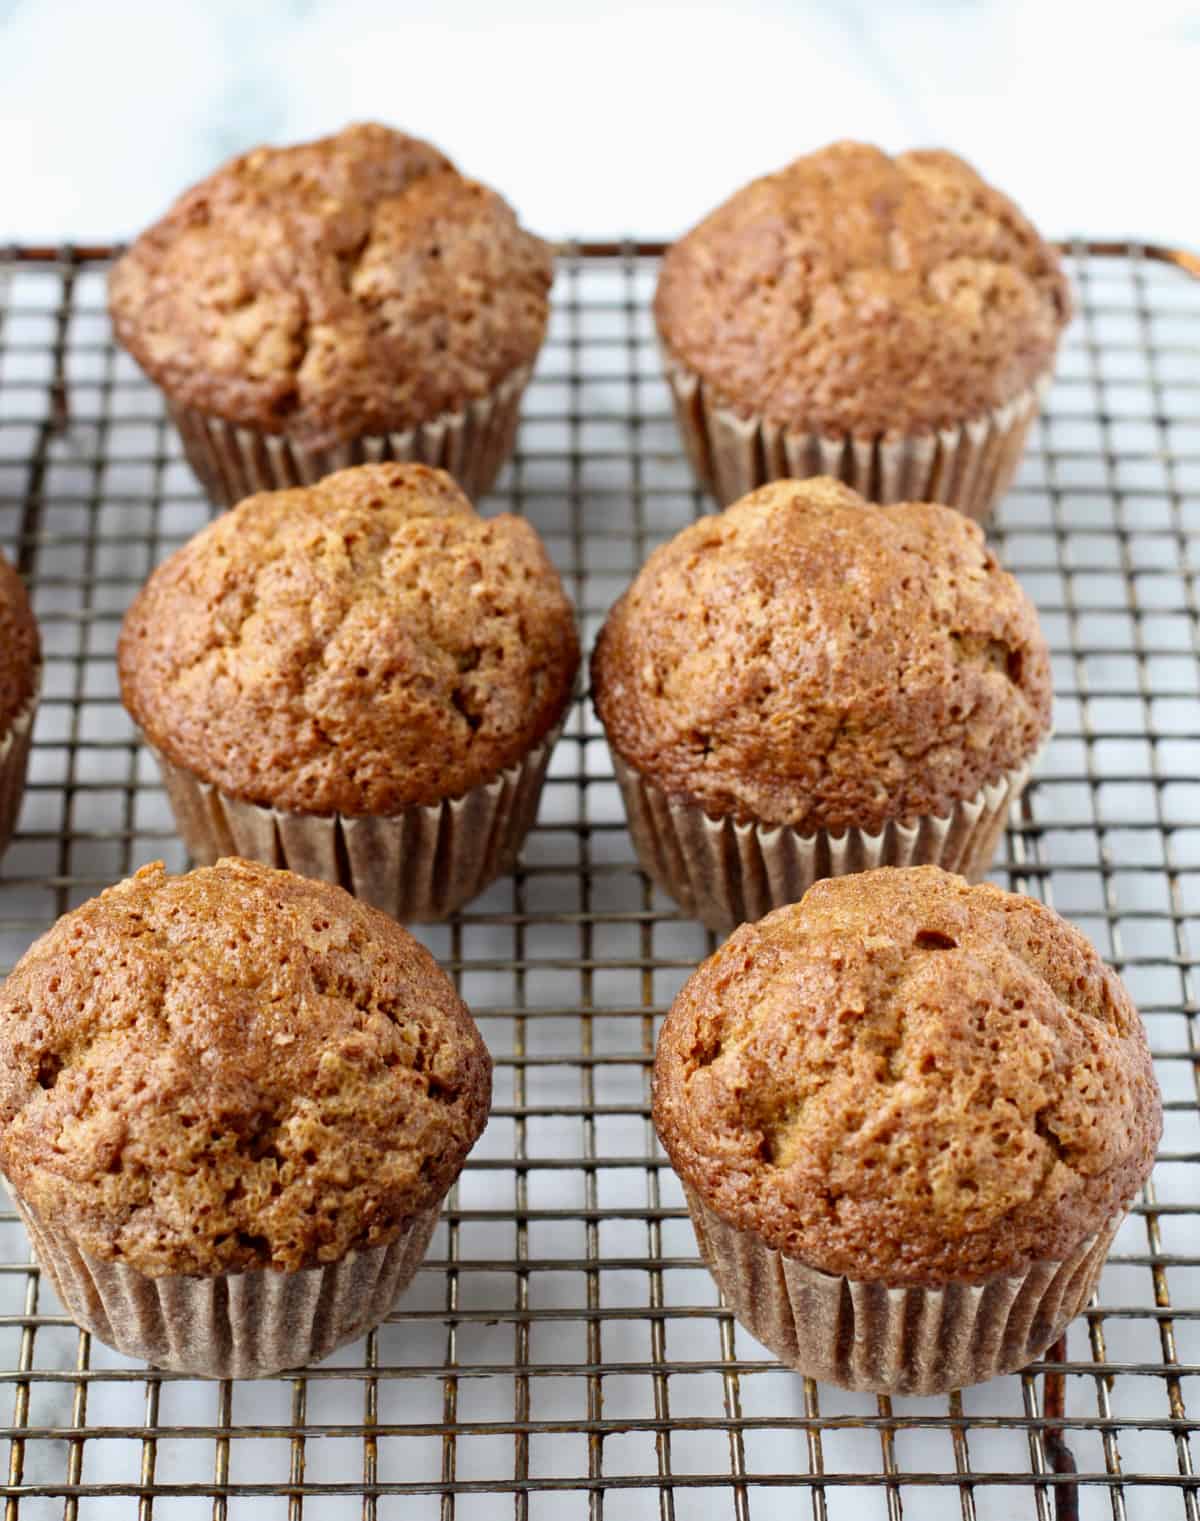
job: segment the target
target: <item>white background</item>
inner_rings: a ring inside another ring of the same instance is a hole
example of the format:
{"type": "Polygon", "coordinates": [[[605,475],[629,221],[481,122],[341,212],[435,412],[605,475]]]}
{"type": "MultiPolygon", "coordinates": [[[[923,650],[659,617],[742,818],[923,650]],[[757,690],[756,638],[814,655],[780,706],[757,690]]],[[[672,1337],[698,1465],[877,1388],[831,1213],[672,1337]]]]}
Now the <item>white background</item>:
{"type": "Polygon", "coordinates": [[[160,213],[175,193],[236,150],[261,141],[297,140],[370,116],[430,137],[467,171],[503,190],[531,226],[549,235],[675,235],[744,180],[838,136],[858,136],[893,149],[918,145],[953,146],[1023,205],[1048,235],[1085,233],[1200,244],[1196,193],[1194,99],[1200,74],[1200,9],[1181,0],[1144,0],[1120,7],[1063,0],[904,0],[900,3],[743,0],[735,6],[685,4],[578,6],[567,0],[399,4],[378,0],[219,0],[199,5],[133,0],[0,0],[0,239],[127,238],[160,213]]]}

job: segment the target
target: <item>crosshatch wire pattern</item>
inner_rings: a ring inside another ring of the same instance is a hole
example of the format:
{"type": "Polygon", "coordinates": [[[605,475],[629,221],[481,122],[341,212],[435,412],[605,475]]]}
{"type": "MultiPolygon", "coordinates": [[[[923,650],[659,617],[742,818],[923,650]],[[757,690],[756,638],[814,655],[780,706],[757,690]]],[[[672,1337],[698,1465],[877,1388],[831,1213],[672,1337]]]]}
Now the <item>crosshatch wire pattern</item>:
{"type": "MultiPolygon", "coordinates": [[[[6,1517],[611,1518],[961,1518],[1200,1517],[1194,1465],[1200,1414],[1200,1225],[1197,959],[1200,946],[1200,712],[1196,576],[1200,568],[1200,284],[1143,251],[1070,249],[1079,306],[1050,403],[993,533],[1001,555],[1037,600],[1055,656],[1057,733],[1007,841],[995,880],[1038,895],[1077,921],[1122,971],[1147,1020],[1166,1103],[1166,1131],[1155,1177],[1117,1240],[1096,1304],[1031,1371],[939,1400],[853,1396],[784,1371],[722,1310],[648,1119],[648,1084],[656,1018],[712,940],[637,872],[604,741],[585,702],[574,710],[519,868],[448,924],[419,932],[459,982],[496,1059],[495,1114],[449,1202],[423,1270],[379,1331],[295,1377],[215,1384],[151,1371],[77,1332],[30,1261],[24,1232],[11,1213],[0,1216],[0,1435],[8,1445],[6,1517]]],[[[109,340],[101,258],[63,251],[14,251],[0,263],[0,541],[29,579],[45,642],[46,680],[20,834],[0,865],[0,971],[62,912],[150,859],[186,866],[150,758],[136,746],[117,697],[113,652],[120,617],[147,571],[209,516],[152,389],[109,340]]],[[[648,551],[710,505],[694,490],[673,429],[648,315],[656,265],[649,249],[570,250],[561,262],[549,339],[526,402],[519,451],[485,508],[523,511],[543,533],[580,611],[586,642],[648,551]]]]}

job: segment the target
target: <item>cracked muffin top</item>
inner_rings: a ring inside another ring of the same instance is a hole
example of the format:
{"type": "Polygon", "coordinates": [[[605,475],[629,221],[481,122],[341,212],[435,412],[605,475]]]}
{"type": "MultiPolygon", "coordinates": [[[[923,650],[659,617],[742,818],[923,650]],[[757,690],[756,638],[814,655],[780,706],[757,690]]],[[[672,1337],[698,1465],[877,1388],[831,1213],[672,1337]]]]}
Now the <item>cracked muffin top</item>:
{"type": "Polygon", "coordinates": [[[364,123],[317,141],[285,148],[261,147],[235,158],[183,195],[162,220],[143,233],[113,268],[108,290],[116,337],[172,400],[239,424],[286,435],[309,448],[326,448],[350,438],[412,427],[484,395],[537,355],[546,327],[553,262],[549,245],[521,229],[508,205],[489,188],[465,178],[432,145],[381,126],[364,123]]]}
{"type": "Polygon", "coordinates": [[[950,507],[919,502],[877,507],[830,478],[772,482],[720,513],[702,518],[655,551],[608,617],[592,657],[593,698],[614,751],[648,780],[716,815],[792,826],[802,833],[858,827],[876,833],[891,819],[940,815],[1031,758],[1050,728],[1051,667],[1034,606],[987,548],[980,528],[950,507]]]}
{"type": "Polygon", "coordinates": [[[29,703],[36,693],[40,650],[39,634],[23,580],[5,556],[0,552],[0,744],[4,741],[12,721],[29,703]]]}
{"type": "Polygon", "coordinates": [[[1080,932],[1036,901],[927,867],[884,869],[817,882],[802,900],[741,928],[694,973],[673,1004],[660,1035],[654,1074],[654,1124],[677,1172],[720,1216],[812,1268],[857,1279],[929,1286],[1023,1272],[1036,1259],[1060,1260],[1125,1208],[1150,1173],[1161,1128],[1161,1104],[1142,1023],[1122,984],[1080,932]]]}
{"type": "Polygon", "coordinates": [[[437,1206],[485,1125],[490,1103],[491,1063],[480,1034],[453,986],[425,949],[394,921],[335,887],[236,858],[171,878],[158,862],[66,915],[31,947],[0,989],[0,1166],[24,1201],[98,1258],[121,1261],[149,1276],[310,1267],[392,1240],[412,1215],[437,1206]]]}
{"type": "Polygon", "coordinates": [[[664,258],[654,306],[659,332],[668,353],[706,382],[717,401],[745,416],[763,416],[784,426],[836,436],[929,432],[981,415],[1015,398],[1050,368],[1070,310],[1069,289],[1057,255],[1009,200],[949,151],[918,150],[891,157],[868,145],[841,141],[745,186],[672,246],[664,258]]]}
{"type": "Polygon", "coordinates": [[[570,701],[579,652],[572,610],[536,530],[512,514],[482,519],[447,473],[420,465],[391,463],[345,469],[311,487],[257,494],[213,522],[156,569],[126,614],[117,650],[123,702],[153,745],[170,759],[235,798],[299,814],[386,815],[461,795],[516,763],[555,727],[570,701]]]}

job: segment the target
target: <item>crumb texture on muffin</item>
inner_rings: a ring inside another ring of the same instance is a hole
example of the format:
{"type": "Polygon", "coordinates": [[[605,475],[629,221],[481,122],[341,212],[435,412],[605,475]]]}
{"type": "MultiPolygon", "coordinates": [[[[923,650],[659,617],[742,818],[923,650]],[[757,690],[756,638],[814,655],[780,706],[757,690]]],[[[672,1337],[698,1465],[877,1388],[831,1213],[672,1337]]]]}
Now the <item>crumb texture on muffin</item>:
{"type": "Polygon", "coordinates": [[[525,520],[508,514],[482,519],[448,475],[421,465],[389,464],[342,470],[312,487],[255,495],[210,525],[156,570],[125,616],[118,656],[124,702],[151,741],[165,756],[236,798],[299,813],[387,814],[461,795],[516,763],[557,724],[569,701],[580,654],[572,610],[538,534],[525,520]]]}
{"type": "Polygon", "coordinates": [[[610,743],[626,762],[667,792],[687,797],[712,814],[789,825],[802,833],[858,827],[876,833],[888,820],[940,815],[1032,757],[1050,726],[1050,659],[1033,604],[990,552],[979,527],[949,507],[917,502],[877,508],[830,478],[771,483],[719,514],[703,517],[655,551],[606,621],[592,658],[592,691],[610,743]]]}
{"type": "Polygon", "coordinates": [[[655,1069],[653,1117],[676,1171],[724,1218],[812,1268],[857,1279],[929,1286],[1024,1271],[1033,1260],[1063,1258],[1128,1204],[1150,1171],[1161,1128],[1161,1106],[1142,1023],[1120,981],[1079,931],[1032,899],[924,867],[881,870],[819,882],[802,900],[741,928],[697,970],[676,999],[662,1030],[655,1069]]]}
{"type": "Polygon", "coordinates": [[[1057,255],[1010,200],[949,151],[919,150],[891,157],[868,145],[841,141],[743,187],[670,248],[663,263],[655,304],[657,325],[668,352],[712,387],[715,398],[745,416],[762,416],[784,426],[841,437],[928,432],[988,413],[1017,396],[1049,369],[1070,311],[1069,289],[1057,255]]]}
{"type": "Polygon", "coordinates": [[[0,552],[0,742],[5,738],[10,723],[27,705],[35,694],[37,669],[40,657],[39,634],[24,583],[12,564],[0,552]]]}
{"type": "Polygon", "coordinates": [[[261,147],[233,159],[183,195],[162,220],[143,233],[114,267],[110,280],[110,307],[118,339],[173,400],[234,422],[290,436],[309,448],[324,448],[353,437],[402,429],[461,408],[536,356],[545,332],[553,264],[550,246],[522,229],[500,195],[462,175],[430,144],[376,124],[362,124],[313,142],[284,148],[261,147]]]}
{"type": "Polygon", "coordinates": [[[157,863],[70,913],[34,944],[0,990],[0,1165],[21,1197],[97,1257],[124,1262],[146,1274],[211,1274],[257,1267],[291,1270],[337,1260],[353,1249],[385,1244],[413,1214],[438,1203],[486,1123],[491,1088],[491,1059],[462,1001],[427,951],[393,920],[333,887],[235,858],[170,878],[157,863]]]}

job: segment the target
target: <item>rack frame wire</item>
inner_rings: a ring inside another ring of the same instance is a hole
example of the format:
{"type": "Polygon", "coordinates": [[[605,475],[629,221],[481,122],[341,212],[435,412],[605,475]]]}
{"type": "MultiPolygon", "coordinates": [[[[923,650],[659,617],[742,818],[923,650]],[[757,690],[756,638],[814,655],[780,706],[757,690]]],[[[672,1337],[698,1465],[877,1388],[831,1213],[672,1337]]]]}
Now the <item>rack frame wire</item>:
{"type": "MultiPolygon", "coordinates": [[[[941,1518],[1200,1517],[1195,1444],[1200,1407],[1200,1047],[1197,937],[1200,933],[1200,301],[1200,260],[1172,249],[1076,242],[1064,248],[1080,304],[1051,399],[991,537],[1038,603],[1055,658],[1056,736],[1007,838],[994,880],[1041,897],[1077,920],[1124,975],[1146,1017],[1166,1103],[1166,1129],[1156,1174],[1118,1238],[1096,1302],[1027,1372],[936,1401],[849,1395],[787,1373],[730,1318],[697,1256],[680,1191],[650,1127],[648,1082],[657,1017],[712,940],[637,872],[601,732],[582,699],[555,754],[540,818],[515,871],[446,925],[421,930],[476,1012],[497,1061],[496,1105],[490,1127],[451,1196],[425,1266],[382,1328],[316,1367],[256,1383],[190,1380],[123,1359],[71,1325],[32,1262],[16,1216],[0,1214],[0,1437],[8,1446],[5,1517],[528,1517],[941,1518]]],[[[107,247],[0,250],[0,542],[28,579],[45,639],[46,679],[21,830],[0,866],[0,972],[59,914],[152,858],[185,865],[156,776],[119,706],[112,660],[121,613],[150,567],[209,517],[154,391],[112,343],[102,300],[107,247]]],[[[581,613],[585,641],[651,548],[712,505],[693,487],[674,432],[648,314],[660,245],[629,242],[563,248],[550,335],[526,403],[518,452],[484,509],[525,512],[543,533],[581,613]]]]}

